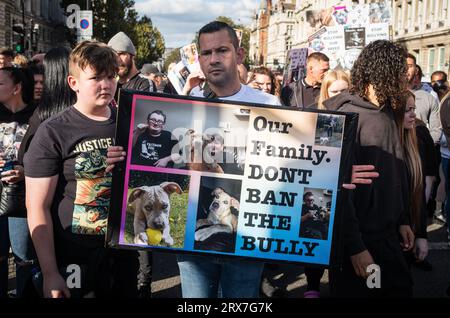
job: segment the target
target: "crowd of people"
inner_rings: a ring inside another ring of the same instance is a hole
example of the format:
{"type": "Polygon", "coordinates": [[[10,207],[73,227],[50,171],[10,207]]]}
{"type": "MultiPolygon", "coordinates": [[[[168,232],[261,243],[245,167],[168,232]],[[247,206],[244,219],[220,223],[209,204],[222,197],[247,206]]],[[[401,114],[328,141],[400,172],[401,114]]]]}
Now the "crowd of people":
{"type": "MultiPolygon", "coordinates": [[[[115,164],[125,159],[123,148],[114,144],[117,100],[120,88],[171,94],[177,94],[163,73],[153,64],[144,64],[139,71],[135,61],[136,49],[126,33],[118,32],[107,44],[91,41],[80,42],[73,50],[57,47],[29,61],[6,48],[0,49],[0,140],[1,147],[0,244],[0,298],[8,296],[8,256],[11,247],[16,265],[16,297],[32,298],[37,297],[65,298],[70,297],[151,297],[152,253],[148,251],[117,250],[105,247],[111,180],[115,164]],[[69,288],[64,277],[66,267],[79,263],[83,279],[81,288],[69,288]],[[83,219],[87,213],[95,218],[94,226],[85,226],[83,219]]],[[[374,41],[364,48],[350,72],[340,69],[330,70],[330,59],[322,53],[311,53],[306,60],[306,76],[284,86],[279,75],[266,67],[259,66],[248,71],[243,64],[245,55],[233,28],[222,22],[214,21],[199,29],[198,40],[200,71],[189,75],[182,93],[190,96],[269,105],[357,113],[359,117],[351,180],[342,186],[344,190],[343,266],[330,268],[330,281],[333,297],[412,297],[411,265],[430,270],[432,266],[427,260],[427,221],[432,216],[444,224],[450,216],[449,144],[450,132],[450,89],[445,71],[433,72],[429,86],[421,82],[422,74],[415,57],[398,44],[383,40],[374,41]],[[379,265],[384,279],[381,288],[369,289],[366,284],[370,264],[379,265]]],[[[260,297],[265,275],[264,262],[208,256],[181,254],[177,256],[183,297],[214,297],[247,298],[260,297]]],[[[306,266],[307,285],[306,298],[320,298],[320,280],[325,270],[306,266]]],[[[301,222],[310,222],[316,208],[312,192],[304,195],[301,222]]],[[[165,122],[165,115],[154,112],[149,117],[158,137],[165,122]]],[[[335,123],[327,123],[327,135],[332,137],[335,123]]],[[[153,161],[166,163],[167,153],[153,161]]],[[[450,242],[450,225],[447,221],[447,233],[450,242]]]]}

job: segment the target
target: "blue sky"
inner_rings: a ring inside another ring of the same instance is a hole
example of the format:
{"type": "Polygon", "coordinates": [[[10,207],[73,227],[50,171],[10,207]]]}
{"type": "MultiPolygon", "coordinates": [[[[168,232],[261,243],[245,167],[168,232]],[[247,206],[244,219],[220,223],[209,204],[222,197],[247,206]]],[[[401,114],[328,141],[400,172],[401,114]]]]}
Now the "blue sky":
{"type": "Polygon", "coordinates": [[[205,24],[213,20],[218,16],[226,16],[231,18],[237,23],[250,24],[252,12],[259,7],[260,0],[135,0],[135,8],[140,15],[148,15],[152,20],[154,25],[158,28],[165,38],[166,47],[180,47],[191,42],[195,37],[195,33],[205,24]]]}

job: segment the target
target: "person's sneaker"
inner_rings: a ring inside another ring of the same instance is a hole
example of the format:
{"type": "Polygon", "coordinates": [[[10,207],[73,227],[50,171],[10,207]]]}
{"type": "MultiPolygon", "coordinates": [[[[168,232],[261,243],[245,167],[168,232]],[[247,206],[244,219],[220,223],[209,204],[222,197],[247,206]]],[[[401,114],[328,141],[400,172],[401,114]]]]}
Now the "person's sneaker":
{"type": "Polygon", "coordinates": [[[279,287],[274,285],[267,277],[263,277],[262,282],[261,280],[260,292],[262,297],[269,298],[281,298],[284,296],[284,292],[279,287]]]}
{"type": "Polygon", "coordinates": [[[433,268],[431,263],[425,259],[422,261],[413,262],[413,265],[420,269],[424,271],[432,271],[432,267],[433,268]]]}
{"type": "Polygon", "coordinates": [[[319,291],[311,290],[310,291],[306,291],[303,296],[305,298],[320,298],[320,293],[319,291]]]}
{"type": "Polygon", "coordinates": [[[438,213],[434,215],[434,218],[439,221],[445,224],[447,221],[445,216],[443,215],[445,214],[440,213],[438,213]]]}

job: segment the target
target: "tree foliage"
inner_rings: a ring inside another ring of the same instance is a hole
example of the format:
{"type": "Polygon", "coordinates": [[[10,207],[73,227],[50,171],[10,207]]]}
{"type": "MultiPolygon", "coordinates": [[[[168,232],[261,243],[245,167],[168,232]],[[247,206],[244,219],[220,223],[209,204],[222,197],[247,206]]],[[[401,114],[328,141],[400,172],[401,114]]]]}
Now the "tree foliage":
{"type": "MultiPolygon", "coordinates": [[[[90,5],[89,10],[93,10],[93,39],[106,43],[116,34],[121,31],[129,36],[136,48],[138,64],[145,62],[152,62],[161,57],[165,49],[164,38],[156,27],[153,26],[151,19],[145,16],[139,19],[137,11],[134,8],[135,0],[89,0],[90,5]]],[[[81,10],[86,10],[86,0],[62,0],[62,5],[64,9],[71,4],[78,4],[81,10]]]]}
{"type": "Polygon", "coordinates": [[[155,61],[162,56],[165,50],[165,42],[163,37],[160,32],[157,28],[153,26],[151,19],[144,15],[135,26],[135,44],[137,52],[136,63],[140,66],[145,63],[150,63],[155,61]]]}
{"type": "Polygon", "coordinates": [[[166,73],[168,72],[168,68],[171,63],[177,63],[181,60],[180,49],[182,48],[175,48],[169,55],[165,60],[164,65],[164,69],[166,73]]]}

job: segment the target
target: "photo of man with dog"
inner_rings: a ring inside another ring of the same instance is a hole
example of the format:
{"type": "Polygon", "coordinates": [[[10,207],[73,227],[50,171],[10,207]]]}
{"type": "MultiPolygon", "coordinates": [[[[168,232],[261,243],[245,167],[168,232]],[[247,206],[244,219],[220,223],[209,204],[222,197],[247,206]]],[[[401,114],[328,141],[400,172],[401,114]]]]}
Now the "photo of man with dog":
{"type": "Polygon", "coordinates": [[[160,110],[154,110],[147,115],[147,124],[140,123],[133,132],[132,151],[132,156],[131,160],[132,164],[161,167],[173,167],[173,163],[176,158],[172,157],[172,149],[177,143],[177,142],[170,132],[163,129],[166,123],[166,114],[160,110]]]}
{"type": "Polygon", "coordinates": [[[305,188],[303,198],[299,236],[305,238],[310,238],[322,240],[328,240],[328,233],[332,195],[332,191],[325,189],[321,189],[305,188]]]}
{"type": "Polygon", "coordinates": [[[126,216],[124,230],[125,243],[148,246],[163,246],[175,248],[184,248],[185,227],[188,205],[188,198],[190,177],[185,175],[165,174],[133,170],[130,174],[128,189],[128,196],[126,216]]]}
{"type": "Polygon", "coordinates": [[[196,224],[194,249],[199,250],[205,250],[223,252],[234,253],[239,210],[239,204],[241,188],[241,181],[237,180],[207,177],[202,177],[200,186],[196,224]]]}
{"type": "Polygon", "coordinates": [[[246,133],[249,125],[248,117],[239,116],[235,115],[235,108],[227,107],[213,107],[206,105],[179,104],[179,107],[174,107],[175,100],[169,105],[165,102],[145,100],[139,100],[136,105],[135,110],[132,141],[132,153],[131,164],[198,171],[225,174],[243,175],[246,150],[246,133]]]}

